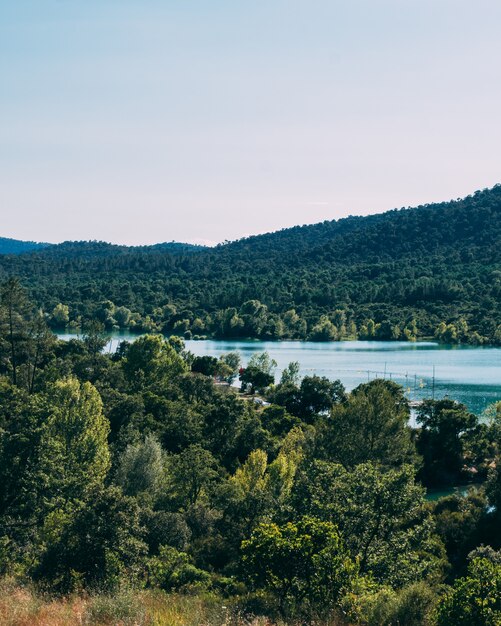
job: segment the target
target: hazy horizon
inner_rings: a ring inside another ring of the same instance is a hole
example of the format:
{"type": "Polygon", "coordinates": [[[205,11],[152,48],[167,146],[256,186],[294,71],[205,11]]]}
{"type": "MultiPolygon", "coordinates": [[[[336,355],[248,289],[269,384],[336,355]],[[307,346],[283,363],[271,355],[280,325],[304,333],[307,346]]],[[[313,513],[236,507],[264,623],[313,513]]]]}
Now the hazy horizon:
{"type": "Polygon", "coordinates": [[[60,0],[21,0],[0,5],[0,68],[2,79],[0,106],[0,200],[3,237],[50,242],[94,239],[129,245],[146,245],[170,240],[211,244],[293,226],[459,198],[498,183],[500,178],[501,102],[501,41],[498,34],[501,5],[491,0],[410,0],[403,5],[396,0],[270,0],[249,5],[221,0],[178,4],[151,0],[64,2],[60,0]]]}

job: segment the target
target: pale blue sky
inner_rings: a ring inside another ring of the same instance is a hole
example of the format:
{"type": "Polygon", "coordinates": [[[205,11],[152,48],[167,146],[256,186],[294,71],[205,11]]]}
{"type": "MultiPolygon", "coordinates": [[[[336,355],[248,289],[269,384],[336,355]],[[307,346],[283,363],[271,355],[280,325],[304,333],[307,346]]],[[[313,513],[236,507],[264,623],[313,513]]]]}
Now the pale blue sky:
{"type": "Polygon", "coordinates": [[[96,239],[135,244],[171,240],[215,242],[293,225],[458,197],[501,181],[501,1],[477,0],[0,0],[0,236],[39,240],[96,239]]]}

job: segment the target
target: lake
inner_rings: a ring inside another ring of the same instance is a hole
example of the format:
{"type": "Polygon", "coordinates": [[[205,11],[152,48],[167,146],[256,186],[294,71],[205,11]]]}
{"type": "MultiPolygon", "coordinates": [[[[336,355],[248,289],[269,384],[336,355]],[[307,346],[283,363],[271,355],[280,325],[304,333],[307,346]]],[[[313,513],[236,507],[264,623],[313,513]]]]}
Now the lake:
{"type": "MultiPolygon", "coordinates": [[[[293,341],[215,340],[190,340],[186,342],[187,349],[198,356],[207,355],[219,356],[229,351],[239,351],[244,366],[253,353],[267,351],[277,363],[276,378],[278,382],[282,370],[292,361],[299,362],[302,375],[318,375],[333,379],[340,379],[348,390],[367,380],[385,377],[403,385],[410,400],[417,400],[433,397],[437,399],[447,396],[465,404],[473,413],[480,414],[489,404],[501,399],[501,348],[490,347],[446,345],[433,342],[414,342],[348,341],[322,343],[293,341]]],[[[121,340],[136,340],[138,335],[124,333],[110,333],[111,338],[106,350],[113,351],[121,340]]],[[[73,338],[74,334],[60,334],[61,339],[73,338]]]]}

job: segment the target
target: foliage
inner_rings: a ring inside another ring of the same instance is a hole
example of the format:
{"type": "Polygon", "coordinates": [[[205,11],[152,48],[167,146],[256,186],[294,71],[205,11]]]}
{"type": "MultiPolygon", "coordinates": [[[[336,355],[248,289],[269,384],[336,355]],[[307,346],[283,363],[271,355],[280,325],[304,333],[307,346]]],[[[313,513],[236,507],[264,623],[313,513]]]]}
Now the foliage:
{"type": "Polygon", "coordinates": [[[408,422],[410,413],[407,401],[403,395],[401,387],[390,381],[374,380],[356,388],[346,401],[333,407],[330,418],[325,422],[323,440],[327,456],[338,461],[346,467],[352,467],[360,463],[373,462],[388,466],[398,466],[413,459],[414,452],[408,422]]]}
{"type": "Polygon", "coordinates": [[[296,510],[337,524],[352,554],[358,558],[361,573],[372,575],[377,581],[399,587],[424,578],[439,579],[444,565],[443,549],[433,536],[433,522],[425,504],[423,489],[413,481],[414,472],[410,466],[384,471],[371,463],[361,464],[349,471],[336,464],[316,460],[302,465],[293,495],[296,510]]]}
{"type": "Polygon", "coordinates": [[[159,442],[151,435],[147,435],[144,441],[136,444],[129,444],[121,456],[115,478],[115,483],[120,486],[126,495],[137,496],[141,494],[153,498],[157,495],[165,480],[165,454],[159,442]]]}
{"type": "Polygon", "coordinates": [[[475,558],[469,566],[467,576],[456,581],[453,588],[440,602],[437,613],[437,626],[498,626],[501,622],[501,565],[482,558],[475,558]]]}
{"type": "Polygon", "coordinates": [[[249,540],[244,541],[242,545],[242,561],[245,573],[255,588],[269,590],[275,594],[284,609],[293,613],[303,609],[305,604],[315,611],[327,613],[337,604],[342,594],[349,590],[353,580],[357,575],[357,564],[350,559],[335,525],[312,517],[303,517],[295,523],[290,522],[282,526],[263,522],[253,532],[249,540]]]}
{"type": "Polygon", "coordinates": [[[183,588],[197,586],[202,587],[210,582],[210,575],[192,565],[190,557],[186,553],[180,552],[173,547],[165,546],[161,546],[158,555],[150,559],[148,565],[148,582],[153,586],[157,586],[167,591],[183,588]]]}
{"type": "Polygon", "coordinates": [[[441,400],[425,400],[418,409],[416,421],[422,427],[418,440],[418,450],[423,457],[424,465],[421,473],[423,480],[426,485],[440,484],[457,482],[461,475],[464,459],[465,441],[477,426],[477,417],[467,410],[465,406],[449,399],[441,400]]]}
{"type": "Polygon", "coordinates": [[[140,525],[138,506],[134,499],[122,495],[119,489],[112,487],[105,489],[101,489],[91,494],[87,503],[83,504],[66,523],[58,537],[49,544],[34,572],[34,577],[45,581],[57,590],[65,592],[83,587],[93,589],[116,588],[125,577],[131,584],[137,581],[142,569],[146,552],[146,546],[143,540],[144,531],[140,525]]]}

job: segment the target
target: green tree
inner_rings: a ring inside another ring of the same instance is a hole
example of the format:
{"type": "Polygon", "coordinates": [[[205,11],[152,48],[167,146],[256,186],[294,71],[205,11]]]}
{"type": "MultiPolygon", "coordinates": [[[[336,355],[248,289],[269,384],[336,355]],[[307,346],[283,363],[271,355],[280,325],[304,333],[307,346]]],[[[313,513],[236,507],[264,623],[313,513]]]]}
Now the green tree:
{"type": "Polygon", "coordinates": [[[257,390],[263,390],[274,382],[274,371],[277,365],[276,361],[270,357],[267,352],[256,354],[254,354],[249,361],[247,367],[241,370],[239,378],[244,385],[251,385],[251,393],[253,393],[257,390]]]}
{"type": "Polygon", "coordinates": [[[202,374],[206,376],[215,376],[218,369],[218,359],[215,357],[207,355],[197,356],[193,359],[191,366],[193,372],[202,374]]]}
{"type": "Polygon", "coordinates": [[[114,482],[123,489],[124,494],[136,497],[140,495],[154,501],[165,481],[166,474],[165,467],[165,454],[160,444],[153,435],[147,435],[143,441],[135,444],[129,444],[120,457],[114,482]]]}
{"type": "Polygon", "coordinates": [[[207,497],[210,487],[218,478],[221,472],[219,465],[211,453],[203,448],[198,444],[189,446],[179,454],[170,456],[168,460],[168,480],[170,493],[181,508],[195,505],[203,496],[207,497]]]}
{"type": "Polygon", "coordinates": [[[401,387],[392,382],[379,379],[359,386],[349,395],[346,401],[333,407],[330,419],[325,422],[323,435],[325,451],[329,458],[337,460],[346,467],[353,467],[360,463],[371,461],[387,466],[398,466],[402,463],[412,461],[415,454],[414,446],[411,440],[411,432],[408,426],[409,408],[401,387]]]}
{"type": "Polygon", "coordinates": [[[358,573],[357,564],[352,561],[334,524],[307,516],[281,526],[273,523],[262,523],[255,528],[250,538],[242,543],[242,562],[245,575],[255,588],[272,592],[278,598],[282,611],[288,613],[298,613],[304,610],[327,614],[334,608],[343,594],[349,591],[358,573]]]}
{"type": "Polygon", "coordinates": [[[421,474],[423,481],[428,485],[437,485],[457,482],[464,464],[465,442],[474,432],[477,426],[478,420],[465,406],[450,399],[425,400],[418,409],[416,420],[421,427],[417,443],[419,453],[423,456],[424,464],[421,474]]]}
{"type": "Polygon", "coordinates": [[[290,362],[287,366],[282,372],[280,381],[280,385],[291,385],[298,386],[300,383],[300,366],[299,362],[295,361],[296,362],[290,362]]]}
{"type": "Polygon", "coordinates": [[[311,331],[309,339],[313,341],[336,341],[339,337],[338,329],[331,321],[327,316],[322,316],[318,322],[313,327],[311,331]]]}
{"type": "Polygon", "coordinates": [[[248,536],[257,523],[269,515],[279,515],[282,507],[287,501],[291,492],[300,456],[294,444],[294,436],[291,435],[289,448],[285,447],[272,463],[268,463],[267,454],[261,450],[252,451],[244,464],[228,479],[226,487],[221,494],[225,502],[227,518],[232,522],[230,526],[232,535],[238,538],[248,536]]]}
{"type": "Polygon", "coordinates": [[[138,580],[144,569],[146,550],[146,545],[143,540],[144,531],[140,524],[139,509],[136,501],[132,498],[124,496],[118,488],[111,487],[90,492],[87,502],[76,510],[60,532],[53,537],[34,571],[34,578],[49,585],[56,590],[65,593],[76,589],[115,590],[124,579],[133,584],[138,580]]]}
{"type": "Polygon", "coordinates": [[[187,365],[173,347],[159,335],[146,335],[139,338],[131,344],[123,364],[123,368],[127,379],[134,388],[139,388],[172,378],[186,371],[187,365]]]}
{"type": "Polygon", "coordinates": [[[20,366],[28,360],[29,354],[29,321],[32,315],[32,309],[25,292],[18,279],[10,278],[1,286],[0,297],[0,350],[4,372],[8,372],[14,385],[19,384],[18,375],[20,366]]]}
{"type": "Polygon", "coordinates": [[[351,554],[359,559],[361,573],[372,575],[377,582],[398,586],[402,586],[423,578],[437,578],[441,576],[444,563],[443,547],[433,534],[434,527],[433,520],[426,505],[423,488],[415,484],[413,468],[409,466],[385,471],[370,463],[362,464],[348,471],[340,465],[324,461],[309,461],[304,463],[298,473],[292,495],[293,506],[299,515],[308,514],[337,524],[351,554]]]}
{"type": "Polygon", "coordinates": [[[161,546],[159,550],[159,554],[149,559],[148,564],[148,584],[159,587],[167,591],[182,589],[197,588],[202,588],[210,582],[210,575],[206,572],[195,567],[192,562],[193,560],[187,553],[178,551],[176,548],[169,546],[161,546]]]}
{"type": "Polygon", "coordinates": [[[50,508],[59,507],[66,508],[67,504],[85,499],[90,491],[102,485],[110,466],[110,454],[107,441],[110,428],[108,419],[103,415],[102,402],[99,393],[90,382],[80,383],[75,377],[55,382],[44,395],[43,403],[45,418],[41,438],[39,459],[36,473],[34,477],[45,494],[45,498],[52,503],[50,508]]]}
{"type": "Polygon", "coordinates": [[[53,308],[52,314],[52,318],[53,322],[56,327],[64,327],[69,321],[69,306],[59,303],[53,308]]]}
{"type": "Polygon", "coordinates": [[[129,324],[131,317],[131,310],[124,306],[116,308],[114,312],[114,317],[117,323],[120,328],[126,328],[129,324]]]}
{"type": "Polygon", "coordinates": [[[315,376],[305,376],[302,380],[299,388],[297,412],[292,409],[291,411],[305,421],[312,421],[314,417],[327,412],[336,404],[344,401],[346,397],[345,388],[339,380],[331,381],[325,377],[315,376]]]}
{"type": "Polygon", "coordinates": [[[224,368],[219,367],[219,372],[222,377],[227,383],[231,385],[234,381],[238,374],[241,362],[240,356],[238,352],[230,352],[220,356],[220,361],[224,368]]]}
{"type": "Polygon", "coordinates": [[[435,331],[435,338],[445,343],[450,343],[452,344],[458,342],[458,330],[456,326],[452,323],[448,324],[441,322],[438,326],[435,331]]]}
{"type": "Polygon", "coordinates": [[[456,581],[452,590],[440,601],[437,612],[437,626],[499,626],[501,622],[501,565],[484,558],[474,558],[469,567],[467,576],[456,581]]]}

